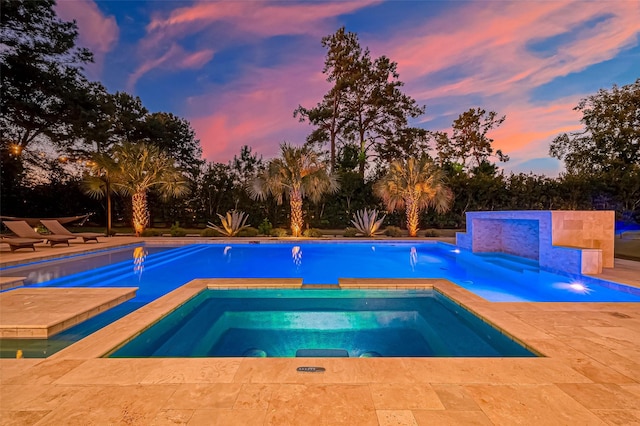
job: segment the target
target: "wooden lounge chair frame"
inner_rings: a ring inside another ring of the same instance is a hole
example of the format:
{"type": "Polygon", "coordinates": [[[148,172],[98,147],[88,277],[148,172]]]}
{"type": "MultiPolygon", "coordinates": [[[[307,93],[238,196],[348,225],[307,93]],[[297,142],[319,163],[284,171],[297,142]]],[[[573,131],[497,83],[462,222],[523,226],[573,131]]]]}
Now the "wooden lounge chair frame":
{"type": "Polygon", "coordinates": [[[38,239],[13,237],[9,237],[3,236],[2,238],[2,242],[7,243],[10,247],[11,253],[18,249],[23,248],[31,248],[36,252],[35,244],[43,242],[43,239],[38,239]]]}
{"type": "Polygon", "coordinates": [[[62,235],[71,237],[76,238],[82,238],[85,243],[92,240],[98,242],[98,237],[104,236],[104,234],[88,232],[77,233],[73,233],[63,226],[58,220],[52,219],[43,219],[39,222],[44,226],[52,233],[58,235],[62,235]]]}
{"type": "Polygon", "coordinates": [[[52,247],[58,244],[67,244],[69,247],[69,240],[76,238],[72,236],[50,234],[52,235],[43,235],[38,233],[31,228],[27,222],[23,221],[3,221],[4,225],[20,238],[35,239],[45,239],[52,247]]]}

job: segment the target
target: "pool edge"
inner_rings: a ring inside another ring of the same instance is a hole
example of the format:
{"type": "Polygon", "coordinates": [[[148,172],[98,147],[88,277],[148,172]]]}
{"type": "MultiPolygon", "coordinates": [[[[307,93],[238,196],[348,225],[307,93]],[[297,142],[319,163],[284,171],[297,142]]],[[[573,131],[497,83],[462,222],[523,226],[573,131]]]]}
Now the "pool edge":
{"type": "MultiPolygon", "coordinates": [[[[195,279],[165,295],[54,354],[46,359],[74,359],[103,358],[131,340],[205,289],[265,289],[288,288],[309,288],[304,286],[301,279],[256,278],[250,279],[200,278],[195,279]]],[[[520,326],[513,330],[513,325],[518,322],[516,318],[505,318],[498,306],[505,302],[490,302],[446,279],[339,279],[339,285],[332,288],[357,289],[383,289],[394,290],[398,289],[435,290],[472,313],[511,339],[516,341],[539,357],[546,357],[545,353],[527,341],[532,330],[520,326]]]]}

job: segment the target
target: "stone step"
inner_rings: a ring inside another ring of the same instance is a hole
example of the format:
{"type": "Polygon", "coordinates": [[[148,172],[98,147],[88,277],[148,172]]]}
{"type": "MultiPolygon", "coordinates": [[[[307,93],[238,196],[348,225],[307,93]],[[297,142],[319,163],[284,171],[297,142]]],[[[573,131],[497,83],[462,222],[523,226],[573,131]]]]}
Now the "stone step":
{"type": "Polygon", "coordinates": [[[18,277],[4,276],[0,278],[0,291],[3,291],[18,287],[24,286],[24,281],[27,277],[18,277]]]}
{"type": "Polygon", "coordinates": [[[103,312],[134,297],[138,288],[36,288],[24,287],[0,294],[0,338],[14,338],[45,339],[103,312]]]}

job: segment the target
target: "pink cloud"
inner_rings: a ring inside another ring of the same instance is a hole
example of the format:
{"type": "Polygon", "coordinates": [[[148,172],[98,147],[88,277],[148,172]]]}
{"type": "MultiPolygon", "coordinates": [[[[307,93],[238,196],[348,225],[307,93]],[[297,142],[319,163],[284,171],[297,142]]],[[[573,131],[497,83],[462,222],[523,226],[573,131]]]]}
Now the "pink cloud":
{"type": "Polygon", "coordinates": [[[211,23],[223,21],[229,23],[240,31],[262,36],[270,36],[286,34],[304,34],[313,33],[321,21],[341,15],[353,12],[357,10],[380,2],[382,0],[367,0],[365,1],[347,1],[323,3],[302,3],[234,2],[217,2],[201,1],[192,6],[175,9],[168,16],[156,15],[147,26],[147,32],[160,31],[179,28],[183,32],[191,32],[211,23]]]}
{"type": "Polygon", "coordinates": [[[210,161],[227,162],[240,152],[241,145],[250,145],[255,152],[269,159],[277,154],[279,144],[284,141],[301,145],[312,128],[306,123],[300,123],[293,116],[293,111],[301,104],[308,107],[315,105],[328,88],[323,76],[318,72],[322,65],[313,61],[305,61],[301,54],[301,61],[295,65],[289,65],[280,69],[253,69],[248,71],[245,78],[231,85],[217,88],[201,96],[188,99],[189,111],[188,117],[203,148],[203,156],[210,161]],[[292,80],[292,75],[309,77],[292,80]]]}
{"type": "Polygon", "coordinates": [[[508,116],[501,128],[493,133],[495,147],[512,156],[516,163],[521,159],[547,157],[549,144],[558,134],[579,129],[581,115],[573,109],[580,99],[592,93],[579,94],[567,99],[536,103],[530,100],[533,90],[558,78],[582,71],[590,66],[613,58],[623,50],[637,44],[640,30],[640,7],[634,2],[513,2],[483,3],[458,8],[417,30],[405,33],[384,42],[378,48],[399,64],[399,71],[409,93],[429,108],[430,103],[456,104],[461,110],[453,112],[449,111],[428,119],[441,118],[454,119],[468,108],[479,106],[508,116]],[[541,55],[529,50],[530,43],[570,32],[579,31],[578,36],[567,40],[551,54],[541,55]],[[467,75],[457,79],[450,78],[443,84],[438,81],[449,69],[466,71],[467,75]],[[584,23],[603,16],[608,17],[589,27],[585,27],[584,23]],[[474,103],[464,106],[464,99],[482,100],[480,105],[474,103]]]}
{"type": "Polygon", "coordinates": [[[79,33],[78,45],[89,48],[94,54],[94,64],[89,65],[87,68],[90,74],[94,74],[93,77],[98,77],[102,69],[105,55],[114,48],[117,43],[119,35],[119,29],[115,17],[111,16],[105,16],[99,9],[95,2],[91,0],[61,0],[56,3],[55,9],[58,16],[63,20],[67,21],[76,20],[77,22],[79,33]]]}
{"type": "Polygon", "coordinates": [[[573,98],[558,99],[551,105],[532,105],[526,102],[511,105],[507,107],[507,117],[502,126],[492,132],[490,136],[494,139],[494,148],[502,149],[505,154],[521,158],[534,158],[548,156],[549,142],[561,133],[576,131],[581,128],[581,113],[573,110],[579,99],[573,98]]]}
{"type": "MultiPolygon", "coordinates": [[[[533,159],[548,158],[549,143],[559,134],[576,131],[581,128],[581,114],[573,109],[579,101],[578,96],[561,99],[557,99],[550,105],[545,104],[535,105],[521,99],[515,103],[502,105],[498,108],[491,108],[502,114],[506,115],[506,119],[501,126],[489,132],[487,136],[494,140],[492,147],[496,150],[500,149],[505,154],[510,156],[510,161],[506,163],[499,163],[499,166],[507,171],[519,168],[521,164],[533,159]]],[[[451,128],[449,126],[439,129],[431,129],[451,133],[451,128]]],[[[455,118],[464,111],[455,112],[455,118]]],[[[555,169],[552,174],[558,173],[555,169]]]]}
{"type": "Polygon", "coordinates": [[[640,8],[633,2],[577,2],[573,3],[557,2],[530,2],[502,3],[488,8],[486,3],[457,9],[434,25],[425,25],[423,31],[397,37],[385,43],[385,48],[392,59],[398,62],[401,75],[408,81],[427,77],[432,73],[454,67],[464,66],[473,72],[469,77],[441,86],[428,88],[420,92],[417,97],[426,99],[434,97],[476,93],[491,95],[517,91],[524,94],[531,88],[548,82],[558,77],[583,70],[590,65],[612,58],[622,50],[637,43],[637,35],[640,30],[640,8]],[[610,18],[589,29],[584,29],[576,39],[560,47],[556,53],[548,57],[540,57],[526,48],[530,42],[565,33],[596,17],[611,14],[610,18]],[[456,22],[455,29],[443,26],[442,22],[456,22]]]}
{"type": "Polygon", "coordinates": [[[256,38],[266,38],[280,35],[305,34],[313,35],[319,41],[321,37],[334,30],[333,18],[382,2],[379,0],[359,0],[323,3],[251,2],[242,1],[234,2],[222,2],[200,1],[192,5],[175,9],[168,13],[156,13],[146,27],[147,35],[139,42],[138,49],[139,55],[147,65],[153,63],[159,57],[158,51],[161,47],[195,35],[215,50],[221,50],[230,42],[237,43],[242,40],[255,42],[256,38]]]}
{"type": "Polygon", "coordinates": [[[201,67],[212,59],[214,55],[214,51],[210,49],[206,49],[196,52],[191,53],[186,51],[174,42],[164,54],[156,58],[151,58],[147,59],[137,67],[133,74],[129,77],[128,84],[129,90],[132,90],[136,83],[143,75],[152,70],[157,68],[169,70],[196,69],[201,67]]]}

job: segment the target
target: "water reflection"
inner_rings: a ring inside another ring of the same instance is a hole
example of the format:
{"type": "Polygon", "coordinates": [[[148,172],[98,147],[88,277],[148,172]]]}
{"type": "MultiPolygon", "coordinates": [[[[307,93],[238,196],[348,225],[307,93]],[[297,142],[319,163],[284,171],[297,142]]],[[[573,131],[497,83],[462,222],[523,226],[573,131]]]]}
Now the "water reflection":
{"type": "Polygon", "coordinates": [[[417,264],[418,258],[418,256],[417,251],[415,247],[411,247],[410,252],[410,264],[413,271],[415,271],[415,268],[417,264]]]}
{"type": "Polygon", "coordinates": [[[133,272],[140,278],[144,270],[144,264],[146,257],[148,253],[144,246],[139,246],[134,249],[133,254],[133,272]]]}
{"type": "Polygon", "coordinates": [[[301,266],[302,260],[302,251],[300,246],[294,246],[292,249],[292,259],[294,263],[297,267],[301,266]]]}
{"type": "Polygon", "coordinates": [[[231,259],[231,254],[232,246],[225,246],[223,253],[224,258],[227,260],[227,263],[230,263],[231,259]]]}

